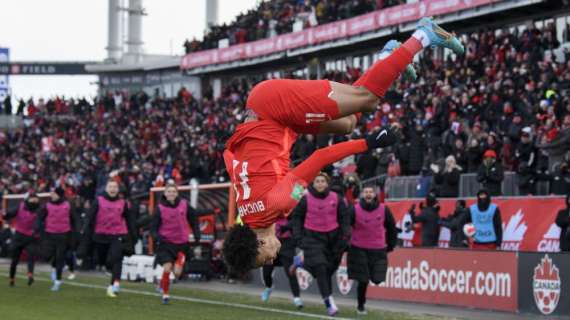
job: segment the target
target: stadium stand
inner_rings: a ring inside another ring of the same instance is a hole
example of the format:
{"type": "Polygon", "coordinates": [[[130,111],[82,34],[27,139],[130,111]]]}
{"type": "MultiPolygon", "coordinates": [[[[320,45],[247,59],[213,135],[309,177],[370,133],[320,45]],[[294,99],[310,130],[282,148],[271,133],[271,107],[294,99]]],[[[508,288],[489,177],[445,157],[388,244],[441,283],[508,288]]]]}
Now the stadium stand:
{"type": "MultiPolygon", "coordinates": [[[[305,158],[316,148],[347,139],[359,137],[365,130],[373,130],[387,123],[398,122],[403,128],[405,139],[398,147],[360,156],[356,170],[362,180],[388,175],[389,185],[402,185],[392,197],[422,196],[430,189],[431,177],[436,177],[431,187],[450,195],[468,196],[478,189],[477,173],[484,153],[489,149],[495,152],[499,163],[507,173],[502,184],[502,194],[519,196],[521,185],[528,194],[566,194],[570,185],[570,158],[565,152],[570,134],[570,100],[566,90],[570,85],[570,52],[556,58],[552,50],[559,47],[554,26],[550,24],[541,29],[517,28],[479,31],[466,35],[468,52],[463,58],[440,60],[427,53],[419,61],[420,78],[414,83],[398,82],[375,114],[362,118],[360,128],[350,137],[302,137],[294,148],[292,161],[296,162],[305,158]],[[457,180],[446,176],[445,159],[450,156],[455,157],[457,180]],[[520,143],[522,134],[529,136],[531,143],[527,145],[520,143]],[[420,180],[426,182],[429,187],[417,188],[420,180]]],[[[249,88],[264,78],[252,78],[238,78],[223,88],[221,98],[213,99],[212,90],[207,89],[199,102],[185,88],[173,99],[150,97],[141,92],[129,97],[126,93],[110,93],[94,102],[55,99],[26,104],[28,119],[21,129],[0,132],[1,161],[4,169],[0,188],[15,193],[26,189],[26,184],[39,191],[47,190],[53,185],[66,184],[73,193],[86,193],[83,185],[93,183],[99,188],[111,171],[118,175],[129,193],[141,192],[165,179],[174,178],[182,182],[196,177],[202,183],[227,181],[221,157],[223,142],[240,120],[249,88]],[[88,142],[79,143],[85,137],[88,142]]],[[[324,78],[347,83],[354,81],[362,71],[358,68],[326,71],[324,78]]]]}
{"type": "Polygon", "coordinates": [[[238,44],[258,40],[293,31],[293,24],[297,22],[304,27],[308,27],[346,19],[373,11],[404,3],[402,0],[353,0],[349,1],[329,0],[274,0],[260,2],[258,7],[243,14],[238,15],[232,23],[209,27],[211,31],[204,35],[203,42],[195,39],[191,41],[187,40],[184,44],[185,52],[189,53],[218,47],[220,40],[229,39],[229,45],[238,44]]]}

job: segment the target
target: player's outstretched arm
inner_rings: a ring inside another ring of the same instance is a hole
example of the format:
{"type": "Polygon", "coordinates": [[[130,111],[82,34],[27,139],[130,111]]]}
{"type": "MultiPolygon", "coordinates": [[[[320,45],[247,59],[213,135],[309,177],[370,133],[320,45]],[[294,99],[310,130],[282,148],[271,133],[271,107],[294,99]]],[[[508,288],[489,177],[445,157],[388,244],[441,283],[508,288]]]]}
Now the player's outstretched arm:
{"type": "Polygon", "coordinates": [[[374,132],[370,134],[364,139],[358,139],[340,143],[324,148],[316,150],[311,156],[296,167],[290,172],[295,176],[304,180],[305,182],[312,181],[323,168],[350,155],[359,153],[378,148],[384,148],[392,145],[396,143],[398,139],[398,128],[384,127],[378,132],[374,132]]]}

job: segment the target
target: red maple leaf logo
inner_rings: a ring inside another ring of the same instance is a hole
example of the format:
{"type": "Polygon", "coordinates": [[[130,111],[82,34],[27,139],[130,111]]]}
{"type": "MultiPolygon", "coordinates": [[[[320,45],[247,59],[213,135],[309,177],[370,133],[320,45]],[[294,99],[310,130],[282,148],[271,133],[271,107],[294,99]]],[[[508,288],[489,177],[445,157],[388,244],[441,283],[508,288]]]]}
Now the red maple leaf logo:
{"type": "Polygon", "coordinates": [[[547,256],[545,256],[542,260],[540,265],[538,265],[535,269],[535,274],[536,279],[545,280],[553,280],[555,281],[560,279],[559,276],[559,269],[555,266],[553,264],[551,259],[547,256]]]}

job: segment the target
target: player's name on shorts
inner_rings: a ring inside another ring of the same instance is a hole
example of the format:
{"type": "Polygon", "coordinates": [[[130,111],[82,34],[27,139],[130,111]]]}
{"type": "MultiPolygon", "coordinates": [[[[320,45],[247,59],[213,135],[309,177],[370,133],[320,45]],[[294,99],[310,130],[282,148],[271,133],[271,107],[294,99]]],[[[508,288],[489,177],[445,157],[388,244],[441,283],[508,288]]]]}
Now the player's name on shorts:
{"type": "Polygon", "coordinates": [[[250,202],[242,205],[238,207],[238,212],[241,217],[251,214],[256,213],[264,212],[266,207],[263,201],[258,201],[256,202],[250,202]]]}

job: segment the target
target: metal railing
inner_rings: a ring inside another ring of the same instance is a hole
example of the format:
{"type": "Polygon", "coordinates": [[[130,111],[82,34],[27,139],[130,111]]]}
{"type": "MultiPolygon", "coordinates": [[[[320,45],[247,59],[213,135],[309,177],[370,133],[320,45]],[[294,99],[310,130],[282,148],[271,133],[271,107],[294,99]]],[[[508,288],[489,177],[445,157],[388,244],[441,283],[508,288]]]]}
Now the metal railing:
{"type": "MultiPolygon", "coordinates": [[[[410,176],[388,177],[384,174],[376,177],[370,178],[362,181],[360,186],[372,185],[383,186],[388,198],[391,199],[420,198],[425,196],[425,192],[431,188],[433,183],[431,176],[410,176]]],[[[469,173],[460,175],[459,187],[459,198],[474,197],[478,191],[482,186],[477,180],[477,173],[469,173]]],[[[508,197],[517,196],[521,196],[519,189],[519,180],[516,172],[505,172],[502,184],[502,195],[508,197]]],[[[546,181],[538,181],[535,186],[535,194],[543,196],[550,194],[550,184],[546,181]]]]}

